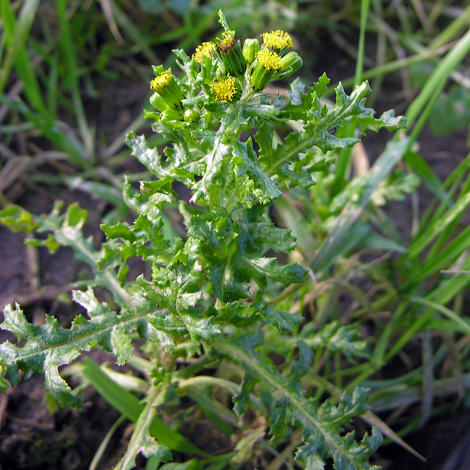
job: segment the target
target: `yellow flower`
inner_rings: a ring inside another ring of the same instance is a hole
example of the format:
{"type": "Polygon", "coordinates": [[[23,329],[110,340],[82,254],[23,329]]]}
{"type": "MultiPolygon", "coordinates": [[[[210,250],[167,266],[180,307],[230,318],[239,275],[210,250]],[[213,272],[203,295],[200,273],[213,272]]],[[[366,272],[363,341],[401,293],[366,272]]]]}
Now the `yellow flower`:
{"type": "Polygon", "coordinates": [[[150,88],[155,91],[158,92],[167,87],[173,79],[173,75],[170,69],[164,71],[159,75],[152,80],[150,84],[150,88]]]}
{"type": "Polygon", "coordinates": [[[282,67],[282,63],[281,58],[278,54],[268,49],[261,49],[256,55],[258,62],[259,66],[266,70],[274,71],[278,70],[282,67]]]}
{"type": "Polygon", "coordinates": [[[235,77],[229,76],[223,80],[217,80],[212,83],[212,90],[216,97],[218,101],[227,102],[231,102],[233,98],[236,94],[238,90],[237,89],[235,83],[235,77]]]}
{"type": "Polygon", "coordinates": [[[271,31],[271,33],[266,33],[260,34],[264,41],[264,45],[269,48],[278,51],[278,52],[286,48],[293,47],[292,40],[289,34],[279,30],[275,31],[271,31]]]}
{"type": "Polygon", "coordinates": [[[172,73],[170,68],[159,73],[150,83],[150,88],[158,94],[170,109],[181,108],[181,102],[185,97],[181,89],[177,83],[172,73]]]}
{"type": "Polygon", "coordinates": [[[217,41],[217,50],[223,63],[227,73],[238,77],[239,76],[244,74],[247,65],[241,49],[240,42],[234,38],[234,32],[228,31],[222,33],[222,38],[217,41]]]}
{"type": "Polygon", "coordinates": [[[212,42],[204,42],[199,46],[198,46],[194,54],[193,53],[193,57],[196,62],[201,63],[202,61],[202,57],[204,56],[213,57],[216,51],[216,45],[212,42]]]}
{"type": "Polygon", "coordinates": [[[256,55],[257,61],[252,72],[251,79],[251,85],[255,91],[260,91],[265,88],[274,76],[275,72],[282,68],[282,59],[277,53],[266,48],[262,48],[256,55]]]}
{"type": "Polygon", "coordinates": [[[230,47],[235,41],[233,32],[229,31],[226,31],[222,33],[222,39],[218,39],[218,44],[219,48],[223,49],[227,47],[230,47]]]}

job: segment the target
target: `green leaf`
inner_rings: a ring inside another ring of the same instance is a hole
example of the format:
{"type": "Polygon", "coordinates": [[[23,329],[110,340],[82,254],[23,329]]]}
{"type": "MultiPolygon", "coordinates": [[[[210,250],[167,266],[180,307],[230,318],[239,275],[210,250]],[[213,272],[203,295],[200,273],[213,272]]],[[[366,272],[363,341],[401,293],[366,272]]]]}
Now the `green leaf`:
{"type": "Polygon", "coordinates": [[[32,373],[41,373],[45,375],[45,386],[59,405],[80,408],[82,400],[75,396],[58,372],[58,367],[71,362],[80,355],[80,350],[89,350],[94,346],[99,346],[116,356],[118,364],[124,364],[132,354],[134,348],[127,334],[136,330],[143,336],[153,340],[160,340],[159,336],[148,327],[146,316],[156,308],[149,305],[143,305],[134,313],[124,312],[119,315],[109,309],[107,305],[98,301],[90,288],[86,292],[75,291],[73,296],[75,301],[85,307],[91,319],[87,320],[78,315],[70,329],[59,328],[56,318],[47,315],[44,326],[33,326],[27,321],[19,307],[13,309],[10,305],[5,307],[2,328],[15,334],[19,341],[26,340],[25,346],[19,347],[7,341],[0,346],[0,355],[3,366],[8,369],[5,377],[13,386],[20,381],[19,370],[23,370],[27,379],[32,373]]]}
{"type": "Polygon", "coordinates": [[[200,470],[204,469],[200,461],[196,459],[192,459],[188,461],[183,463],[168,463],[159,468],[161,469],[159,470],[200,470]]]}
{"type": "MultiPolygon", "coordinates": [[[[19,370],[23,370],[27,379],[34,373],[45,374],[45,388],[60,406],[81,408],[82,399],[75,396],[69,386],[60,376],[58,370],[59,366],[70,363],[80,355],[74,344],[64,344],[68,338],[68,334],[58,327],[57,320],[53,317],[46,315],[46,323],[42,326],[33,326],[27,321],[18,305],[14,310],[10,304],[4,308],[4,320],[1,325],[2,329],[9,331],[17,336],[19,342],[28,340],[23,347],[19,347],[7,341],[0,345],[0,351],[2,364],[7,370],[5,377],[14,387],[20,380],[19,370]]],[[[88,343],[85,339],[83,346],[89,349],[88,343]]]]}
{"type": "MultiPolygon", "coordinates": [[[[302,425],[305,444],[296,454],[296,458],[304,461],[308,468],[323,470],[326,458],[332,458],[336,469],[359,470],[379,469],[368,464],[368,459],[383,440],[378,428],[373,428],[371,436],[366,435],[361,442],[356,442],[352,433],[342,436],[344,430],[342,426],[350,421],[352,417],[364,414],[368,408],[366,404],[368,393],[365,389],[357,388],[350,397],[345,393],[337,406],[328,401],[319,406],[315,401],[306,399],[302,394],[298,379],[300,375],[306,371],[311,358],[305,346],[300,346],[303,356],[288,378],[279,374],[274,368],[266,364],[254,349],[261,338],[253,337],[251,338],[242,338],[236,341],[219,338],[213,342],[216,349],[234,361],[242,365],[245,371],[243,398],[237,398],[239,404],[238,411],[247,403],[246,395],[255,382],[270,393],[262,397],[277,393],[281,400],[285,400],[296,422],[302,425]]],[[[285,429],[275,421],[274,430],[283,433],[285,429]]],[[[273,406],[272,400],[270,397],[267,406],[273,406]]]]}
{"type": "Polygon", "coordinates": [[[222,218],[196,212],[189,219],[189,235],[199,240],[191,252],[198,251],[202,255],[199,261],[207,273],[215,295],[224,302],[230,302],[249,297],[249,280],[254,279],[260,287],[265,287],[268,278],[286,284],[303,281],[307,271],[300,266],[295,264],[279,266],[276,258],[265,258],[261,256],[268,246],[285,251],[290,251],[293,247],[293,239],[288,231],[274,227],[268,228],[263,216],[262,210],[259,206],[250,212],[246,211],[235,212],[232,223],[228,220],[224,221],[223,230],[218,230],[218,223],[222,223],[222,218]]]}
{"type": "Polygon", "coordinates": [[[132,243],[136,238],[134,234],[132,233],[131,229],[124,225],[120,222],[113,226],[109,226],[108,224],[101,224],[101,228],[106,235],[107,239],[111,239],[120,238],[128,241],[132,243]]]}
{"type": "Polygon", "coordinates": [[[15,233],[22,232],[29,233],[38,227],[38,223],[34,219],[32,214],[24,209],[17,205],[11,205],[6,208],[0,211],[0,223],[5,226],[9,228],[15,233]]]}
{"type": "Polygon", "coordinates": [[[406,118],[403,116],[395,117],[393,109],[383,113],[380,118],[376,119],[373,117],[374,111],[371,109],[366,109],[359,115],[353,116],[347,120],[355,124],[356,124],[363,133],[369,130],[377,132],[381,129],[384,128],[390,131],[401,128],[407,128],[407,123],[406,118]]]}
{"type": "Polygon", "coordinates": [[[260,316],[261,321],[268,324],[272,324],[282,331],[293,331],[294,327],[303,320],[303,316],[300,314],[295,315],[285,312],[281,312],[273,310],[268,302],[262,298],[262,292],[258,291],[255,297],[253,304],[260,316]]]}
{"type": "Polygon", "coordinates": [[[357,325],[353,325],[341,326],[336,320],[325,325],[320,331],[316,332],[316,326],[312,323],[303,328],[300,334],[304,343],[311,348],[324,348],[332,352],[340,352],[350,359],[363,356],[368,356],[367,346],[367,342],[360,340],[361,336],[357,325]]]}
{"type": "Polygon", "coordinates": [[[281,195],[280,191],[278,190],[274,181],[261,171],[258,165],[257,157],[252,144],[251,137],[245,142],[235,142],[233,156],[243,161],[237,172],[238,176],[244,178],[244,183],[238,192],[238,196],[242,202],[250,208],[253,204],[249,196],[253,195],[261,204],[267,204],[271,199],[275,199],[281,195]]]}

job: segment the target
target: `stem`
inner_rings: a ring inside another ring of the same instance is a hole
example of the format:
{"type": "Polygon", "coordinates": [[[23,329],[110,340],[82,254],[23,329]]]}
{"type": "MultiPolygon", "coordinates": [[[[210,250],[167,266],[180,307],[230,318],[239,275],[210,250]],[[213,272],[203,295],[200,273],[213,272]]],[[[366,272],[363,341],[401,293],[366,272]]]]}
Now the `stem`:
{"type": "Polygon", "coordinates": [[[155,416],[156,416],[159,406],[163,403],[165,394],[163,390],[158,386],[152,385],[148,397],[147,404],[137,420],[134,431],[127,450],[117,469],[124,469],[133,467],[135,464],[135,458],[145,440],[146,436],[149,436],[149,430],[155,416]]]}

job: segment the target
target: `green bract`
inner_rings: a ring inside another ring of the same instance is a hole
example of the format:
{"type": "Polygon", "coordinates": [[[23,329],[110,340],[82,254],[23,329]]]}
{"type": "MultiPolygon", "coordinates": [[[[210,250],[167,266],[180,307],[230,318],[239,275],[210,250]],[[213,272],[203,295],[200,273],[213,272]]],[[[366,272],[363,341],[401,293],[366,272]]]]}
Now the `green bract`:
{"type": "MultiPolygon", "coordinates": [[[[7,382],[18,384],[21,369],[27,378],[34,372],[44,373],[46,389],[60,405],[79,407],[81,402],[60,376],[57,368],[77,358],[81,351],[97,346],[115,354],[120,365],[131,357],[134,347],[128,333],[133,332],[169,351],[188,337],[214,355],[232,359],[245,369],[245,378],[234,400],[237,414],[245,411],[256,382],[260,386],[274,441],[282,440],[292,422],[302,424],[305,442],[296,455],[311,469],[322,469],[326,459],[332,458],[337,470],[369,469],[368,458],[382,440],[377,430],[357,443],[351,434],[343,435],[342,425],[367,410],[363,388],[343,397],[338,406],[328,402],[320,406],[305,396],[299,380],[309,370],[312,354],[308,341],[298,343],[300,357],[286,378],[259,358],[255,349],[262,340],[262,326],[269,324],[289,333],[304,319],[277,308],[267,294],[305,280],[307,269],[288,260],[297,243],[289,230],[275,226],[268,211],[283,189],[314,186],[313,172],[327,165],[326,151],[351,147],[359,139],[335,137],[334,130],[351,121],[362,131],[405,127],[405,119],[387,111],[378,120],[364,104],[370,86],[365,81],[348,96],[341,85],[336,88],[336,103],[332,108],[319,101],[329,82],[325,75],[309,88],[296,78],[286,99],[259,92],[283,66],[287,75],[298,68],[303,60],[295,53],[290,53],[272,71],[260,55],[264,51],[280,62],[278,54],[266,48],[247,68],[239,44],[228,40],[221,59],[209,48],[191,59],[183,50],[175,50],[182,72],[179,78],[157,66],[152,88],[157,92],[150,100],[157,111],[146,116],[154,120],[153,129],[172,142],[162,153],[143,137],[130,133],[125,141],[134,155],[156,177],[151,181],[142,181],[139,194],[125,183],[124,200],[138,215],[133,224],[102,225],[107,241],[98,252],[89,241],[80,232],[87,213],[73,205],[62,215],[58,205],[49,216],[35,217],[18,208],[0,214],[11,228],[52,232],[47,246],[65,245],[73,248],[80,259],[90,265],[95,274],[86,291],[74,291],[74,300],[86,309],[90,318],[78,316],[70,329],[62,329],[51,316],[42,327],[29,324],[19,308],[6,307],[2,328],[13,332],[25,345],[21,347],[6,341],[0,348],[0,358],[7,382]],[[175,181],[189,189],[192,195],[178,204],[186,230],[185,236],[165,235],[165,207],[176,205],[175,181]],[[151,266],[149,278],[142,275],[133,282],[126,281],[128,259],[137,255],[151,266]],[[302,121],[301,130],[290,131],[282,143],[274,144],[275,126],[284,127],[289,120],[302,121]],[[105,289],[113,295],[113,304],[98,301],[93,288],[105,289]],[[226,88],[214,90],[214,83],[222,83],[226,88]]],[[[166,455],[154,442],[148,435],[149,423],[144,416],[138,421],[132,447],[134,453],[145,443],[146,455],[166,455]]],[[[269,44],[281,41],[280,49],[290,46],[290,36],[277,30],[263,39],[269,44]]],[[[160,387],[177,387],[177,369],[171,369],[160,387]]],[[[151,388],[156,404],[163,400],[157,389],[151,388]]],[[[255,42],[244,48],[250,62],[255,42]]],[[[229,31],[222,13],[221,24],[229,31]]],[[[158,373],[153,386],[159,388],[158,373]]]]}

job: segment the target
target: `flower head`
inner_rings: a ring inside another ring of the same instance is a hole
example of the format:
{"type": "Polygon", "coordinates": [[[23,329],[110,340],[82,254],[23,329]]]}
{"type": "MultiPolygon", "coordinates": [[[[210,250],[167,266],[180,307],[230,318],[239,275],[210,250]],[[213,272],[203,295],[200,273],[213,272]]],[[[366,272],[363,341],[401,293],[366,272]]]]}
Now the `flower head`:
{"type": "Polygon", "coordinates": [[[227,72],[232,75],[237,76],[243,75],[246,69],[247,65],[241,49],[240,42],[234,38],[234,32],[227,31],[223,33],[222,39],[219,39],[217,45],[217,50],[224,65],[227,72]]]}
{"type": "Polygon", "coordinates": [[[212,90],[215,95],[218,101],[227,102],[231,102],[239,90],[237,88],[235,82],[235,78],[229,75],[226,79],[218,80],[214,80],[212,84],[212,90]]]}
{"type": "Polygon", "coordinates": [[[222,38],[218,40],[218,48],[220,53],[221,49],[223,51],[234,46],[232,45],[237,42],[234,38],[234,33],[230,31],[226,31],[222,33],[222,38]]]}
{"type": "Polygon", "coordinates": [[[164,88],[168,86],[173,79],[173,75],[170,68],[166,70],[161,73],[151,81],[150,86],[151,89],[157,92],[161,91],[164,88]]]}
{"type": "Polygon", "coordinates": [[[257,61],[255,64],[251,77],[251,85],[255,91],[260,91],[264,89],[273,78],[276,71],[280,70],[282,67],[281,57],[275,52],[265,48],[262,48],[256,55],[257,61]]]}
{"type": "Polygon", "coordinates": [[[271,33],[266,33],[260,34],[264,41],[264,46],[275,51],[279,52],[286,48],[293,47],[291,36],[287,33],[280,30],[275,31],[271,31],[271,33]]]}
{"type": "Polygon", "coordinates": [[[194,60],[199,63],[203,62],[202,61],[202,57],[204,56],[213,57],[216,51],[216,45],[212,42],[203,42],[202,44],[198,46],[194,54],[193,55],[194,60]]]}
{"type": "Polygon", "coordinates": [[[261,49],[256,55],[258,62],[259,66],[266,70],[274,71],[279,70],[282,66],[281,57],[277,53],[272,51],[268,49],[261,49]]]}
{"type": "Polygon", "coordinates": [[[155,77],[150,83],[150,87],[153,91],[157,92],[169,108],[175,109],[177,108],[181,108],[181,102],[183,98],[184,100],[184,95],[176,81],[170,69],[164,70],[155,77]]]}

